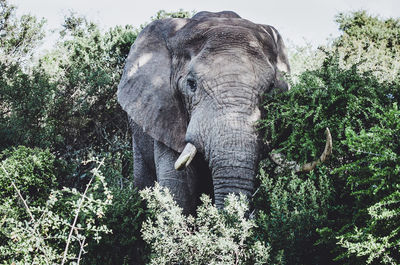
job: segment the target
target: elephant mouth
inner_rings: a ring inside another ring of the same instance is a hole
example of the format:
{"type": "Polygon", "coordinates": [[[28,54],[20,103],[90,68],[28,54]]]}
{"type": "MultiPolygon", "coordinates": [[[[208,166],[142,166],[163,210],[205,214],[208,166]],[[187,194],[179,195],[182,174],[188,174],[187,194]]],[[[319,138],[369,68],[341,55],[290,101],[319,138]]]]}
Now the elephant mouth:
{"type": "Polygon", "coordinates": [[[197,152],[197,150],[196,148],[193,144],[189,143],[188,142],[180,155],[176,161],[174,165],[175,169],[177,170],[181,170],[190,165],[197,152]]]}

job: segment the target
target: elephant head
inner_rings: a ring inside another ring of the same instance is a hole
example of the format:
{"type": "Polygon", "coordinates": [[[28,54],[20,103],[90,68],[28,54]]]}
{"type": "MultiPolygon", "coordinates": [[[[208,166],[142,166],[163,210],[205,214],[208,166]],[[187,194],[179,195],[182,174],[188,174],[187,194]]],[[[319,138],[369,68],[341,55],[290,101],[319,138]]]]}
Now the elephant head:
{"type": "Polygon", "coordinates": [[[150,24],[140,33],[130,51],[122,78],[118,88],[118,101],[133,121],[154,139],[174,150],[182,153],[175,165],[177,170],[189,164],[196,152],[200,152],[208,163],[212,176],[216,206],[222,207],[225,196],[229,193],[242,193],[250,196],[254,190],[254,179],[262,151],[262,145],[256,129],[256,123],[261,117],[260,105],[265,94],[275,90],[288,90],[288,85],[282,78],[290,69],[282,38],[275,28],[265,25],[256,24],[244,19],[232,12],[222,12],[218,13],[200,12],[190,19],[172,18],[155,21],[150,24]]]}

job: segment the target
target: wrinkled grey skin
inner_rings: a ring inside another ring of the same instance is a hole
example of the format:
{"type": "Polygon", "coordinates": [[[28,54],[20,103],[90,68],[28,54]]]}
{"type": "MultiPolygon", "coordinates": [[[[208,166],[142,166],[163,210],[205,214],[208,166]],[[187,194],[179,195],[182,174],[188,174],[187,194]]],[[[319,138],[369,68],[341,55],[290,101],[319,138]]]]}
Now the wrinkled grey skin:
{"type": "Polygon", "coordinates": [[[282,39],[278,32],[271,26],[256,24],[241,18],[236,13],[224,11],[219,13],[201,12],[190,19],[164,19],[153,22],[140,33],[130,51],[122,78],[118,88],[118,101],[131,119],[133,134],[134,164],[134,183],[140,189],[154,184],[156,180],[162,185],[168,187],[185,212],[193,212],[198,202],[199,195],[204,192],[214,195],[215,202],[218,207],[223,207],[225,197],[230,193],[242,193],[249,197],[254,191],[254,179],[256,174],[258,163],[265,151],[256,129],[256,123],[261,117],[260,105],[264,94],[280,90],[288,90],[288,85],[281,79],[282,73],[290,71],[287,57],[282,39]],[[194,160],[186,169],[180,171],[174,170],[174,164],[180,153],[189,141],[199,150],[194,160]]]}

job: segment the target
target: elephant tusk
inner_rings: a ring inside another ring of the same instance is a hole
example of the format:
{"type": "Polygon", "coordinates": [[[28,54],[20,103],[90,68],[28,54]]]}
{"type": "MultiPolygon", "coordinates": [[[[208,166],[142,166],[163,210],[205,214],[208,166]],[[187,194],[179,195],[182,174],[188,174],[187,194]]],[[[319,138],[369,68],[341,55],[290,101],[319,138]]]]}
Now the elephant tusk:
{"type": "MultiPolygon", "coordinates": [[[[316,160],[312,162],[308,163],[305,164],[301,166],[295,162],[293,161],[287,161],[282,154],[276,153],[271,153],[270,156],[271,159],[279,168],[284,169],[288,169],[296,173],[308,172],[311,171],[318,165],[325,162],[332,152],[332,137],[329,128],[326,128],[325,135],[326,133],[326,142],[324,150],[320,157],[316,160]]],[[[279,172],[282,170],[278,170],[279,172]]]]}
{"type": "Polygon", "coordinates": [[[326,161],[326,160],[332,152],[332,137],[329,128],[326,128],[325,135],[326,133],[326,142],[324,150],[319,159],[310,163],[307,163],[302,166],[296,173],[303,172],[307,172],[311,171],[318,165],[326,161]]]}
{"type": "Polygon", "coordinates": [[[174,166],[176,170],[180,170],[183,169],[184,165],[186,167],[190,164],[197,152],[197,151],[196,147],[192,144],[191,143],[187,143],[184,149],[181,154],[176,161],[174,165],[174,166]]]}

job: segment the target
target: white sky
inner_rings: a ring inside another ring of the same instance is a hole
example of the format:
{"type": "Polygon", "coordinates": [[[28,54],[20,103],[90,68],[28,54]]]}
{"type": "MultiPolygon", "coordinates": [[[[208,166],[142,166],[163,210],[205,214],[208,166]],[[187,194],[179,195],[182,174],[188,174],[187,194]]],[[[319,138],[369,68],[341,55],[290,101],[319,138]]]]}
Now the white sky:
{"type": "Polygon", "coordinates": [[[400,0],[197,0],[114,0],[110,1],[98,0],[9,0],[9,2],[17,6],[19,15],[27,13],[46,18],[49,29],[59,28],[65,15],[69,14],[69,10],[73,10],[79,14],[84,15],[91,20],[100,24],[103,29],[117,25],[123,25],[130,24],[136,26],[149,21],[151,16],[155,15],[158,10],[176,11],[181,8],[187,11],[200,11],[204,10],[213,11],[231,10],[236,12],[242,17],[254,22],[272,25],[276,27],[286,41],[299,45],[309,43],[315,46],[326,43],[326,39],[339,35],[334,18],[339,12],[344,12],[365,9],[371,14],[385,18],[389,17],[400,18],[400,0]]]}

